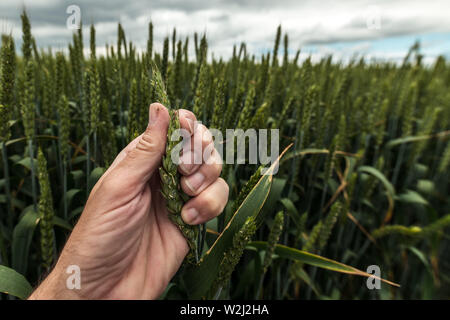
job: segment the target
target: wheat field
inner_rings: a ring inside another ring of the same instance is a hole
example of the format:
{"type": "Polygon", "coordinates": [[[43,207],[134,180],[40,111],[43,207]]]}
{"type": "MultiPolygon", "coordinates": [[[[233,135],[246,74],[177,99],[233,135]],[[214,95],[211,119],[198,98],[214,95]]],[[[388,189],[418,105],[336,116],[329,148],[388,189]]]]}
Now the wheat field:
{"type": "Polygon", "coordinates": [[[229,202],[221,216],[189,233],[199,260],[183,266],[164,293],[163,299],[429,299],[450,297],[450,64],[441,56],[431,65],[423,64],[419,43],[412,46],[401,64],[360,59],[344,63],[329,57],[313,63],[310,58],[300,59],[300,50],[293,59],[289,54],[288,35],[278,28],[272,50],[259,56],[247,51],[246,43],[235,46],[230,60],[217,59],[208,49],[208,37],[200,33],[181,40],[175,33],[165,39],[162,52],[155,52],[153,44],[153,24],[149,24],[147,48],[141,53],[126,37],[126,32],[119,23],[116,43],[108,46],[106,55],[96,54],[95,27],[86,35],[79,28],[64,53],[38,48],[26,12],[22,14],[23,45],[17,49],[11,35],[2,35],[0,68],[0,138],[2,159],[0,167],[0,299],[25,298],[50,270],[81,213],[90,191],[121,149],[147,128],[149,103],[159,101],[174,109],[191,109],[207,127],[220,129],[279,129],[281,157],[277,174],[262,176],[259,164],[225,164],[222,173],[230,188],[229,202]],[[380,290],[369,290],[366,284],[370,265],[380,266],[382,281],[380,290]],[[89,55],[82,54],[90,41],[89,55]],[[196,55],[188,55],[193,46],[196,55]]]}

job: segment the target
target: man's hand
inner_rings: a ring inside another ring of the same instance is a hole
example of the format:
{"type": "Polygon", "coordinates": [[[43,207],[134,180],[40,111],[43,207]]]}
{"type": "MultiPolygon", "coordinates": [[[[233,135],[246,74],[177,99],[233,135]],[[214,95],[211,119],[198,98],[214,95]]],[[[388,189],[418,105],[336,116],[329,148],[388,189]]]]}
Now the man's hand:
{"type": "MultiPolygon", "coordinates": [[[[158,171],[165,149],[169,118],[168,110],[161,104],[151,104],[148,128],[143,134],[132,141],[119,155],[94,187],[83,212],[64,248],[54,269],[32,295],[29,299],[154,299],[160,296],[178,269],[189,250],[188,244],[179,230],[169,220],[165,202],[160,192],[160,183],[158,171]],[[66,270],[69,265],[78,265],[81,271],[81,289],[68,289],[65,284],[68,276],[66,270]]],[[[225,206],[228,198],[228,187],[225,181],[219,177],[222,166],[217,163],[192,164],[193,155],[200,150],[184,151],[178,168],[182,175],[181,184],[183,191],[193,197],[183,206],[182,215],[184,222],[191,224],[203,223],[219,215],[225,206]]],[[[212,142],[212,138],[205,126],[195,125],[196,119],[192,112],[185,110],[179,110],[180,126],[191,134],[192,141],[200,139],[203,150],[212,142]]],[[[219,157],[214,149],[212,157],[219,157]]]]}

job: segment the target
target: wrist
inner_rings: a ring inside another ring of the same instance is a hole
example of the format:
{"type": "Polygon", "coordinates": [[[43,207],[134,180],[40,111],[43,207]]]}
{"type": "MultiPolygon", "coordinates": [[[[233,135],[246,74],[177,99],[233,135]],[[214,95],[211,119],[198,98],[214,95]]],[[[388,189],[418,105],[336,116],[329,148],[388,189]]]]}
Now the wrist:
{"type": "Polygon", "coordinates": [[[51,272],[45,279],[34,291],[28,299],[29,300],[78,300],[82,298],[78,293],[79,290],[75,289],[68,288],[67,279],[70,275],[66,274],[57,264],[51,272]]]}

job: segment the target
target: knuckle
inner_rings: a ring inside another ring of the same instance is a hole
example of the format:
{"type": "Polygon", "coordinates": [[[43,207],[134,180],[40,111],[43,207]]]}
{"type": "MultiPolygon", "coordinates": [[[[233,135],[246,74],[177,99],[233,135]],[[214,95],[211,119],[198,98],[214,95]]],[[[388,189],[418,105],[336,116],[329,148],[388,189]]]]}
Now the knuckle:
{"type": "Polygon", "coordinates": [[[210,193],[209,193],[202,195],[200,203],[200,208],[203,208],[203,210],[206,214],[215,212],[219,209],[219,205],[217,199],[217,198],[214,194],[210,193]]]}
{"type": "Polygon", "coordinates": [[[208,175],[213,178],[217,178],[220,174],[222,170],[222,162],[220,157],[217,152],[212,154],[208,157],[206,157],[205,162],[205,167],[208,175]]]}
{"type": "Polygon", "coordinates": [[[220,174],[222,170],[222,165],[217,163],[215,163],[211,165],[212,169],[213,177],[216,177],[217,178],[220,174]]]}
{"type": "Polygon", "coordinates": [[[206,126],[203,124],[199,122],[198,121],[196,128],[196,133],[198,134],[200,138],[203,138],[204,133],[208,130],[206,126]]]}
{"type": "Polygon", "coordinates": [[[223,188],[224,193],[222,194],[224,195],[220,202],[220,207],[219,211],[222,212],[224,209],[228,201],[229,193],[229,187],[227,183],[221,178],[219,178],[219,182],[222,186],[220,187],[223,188]]]}
{"type": "Polygon", "coordinates": [[[130,157],[136,149],[137,150],[143,151],[151,153],[156,153],[161,154],[163,153],[165,144],[160,143],[153,133],[153,132],[148,126],[146,130],[140,140],[136,146],[136,148],[129,153],[130,157]]]}
{"type": "Polygon", "coordinates": [[[193,112],[189,110],[185,109],[179,109],[179,115],[183,117],[190,118],[194,120],[196,120],[196,118],[193,112]]]}
{"type": "Polygon", "coordinates": [[[220,184],[219,188],[222,188],[223,192],[209,192],[201,196],[201,200],[199,197],[199,207],[203,209],[204,214],[210,216],[216,216],[221,213],[224,209],[228,201],[229,189],[228,184],[222,179],[220,177],[216,183],[220,184]]]}
{"type": "Polygon", "coordinates": [[[211,133],[207,127],[203,125],[204,129],[202,131],[202,140],[205,145],[208,145],[213,142],[213,137],[211,133]]]}
{"type": "Polygon", "coordinates": [[[223,178],[218,178],[218,183],[220,183],[221,184],[224,191],[225,191],[226,197],[226,201],[228,200],[229,192],[229,186],[223,178]]]}

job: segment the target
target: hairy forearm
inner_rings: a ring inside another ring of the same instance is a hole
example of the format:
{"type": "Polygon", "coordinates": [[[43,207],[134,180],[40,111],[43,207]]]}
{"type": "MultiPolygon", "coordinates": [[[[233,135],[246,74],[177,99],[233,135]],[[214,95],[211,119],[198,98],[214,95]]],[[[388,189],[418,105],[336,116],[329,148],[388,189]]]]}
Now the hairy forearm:
{"type": "Polygon", "coordinates": [[[77,290],[68,288],[66,282],[66,277],[62,276],[65,274],[57,265],[53,270],[35,290],[27,300],[77,300],[82,298],[77,292],[77,290]]]}

